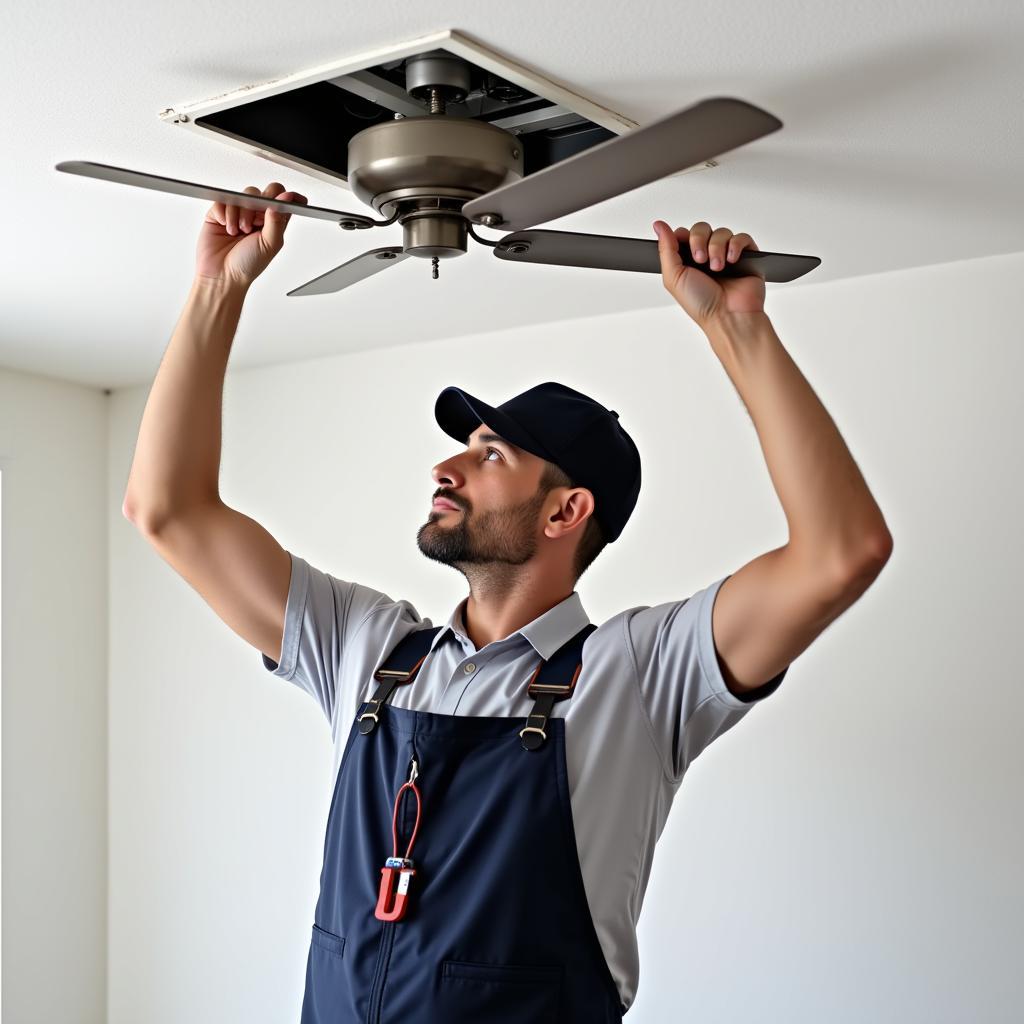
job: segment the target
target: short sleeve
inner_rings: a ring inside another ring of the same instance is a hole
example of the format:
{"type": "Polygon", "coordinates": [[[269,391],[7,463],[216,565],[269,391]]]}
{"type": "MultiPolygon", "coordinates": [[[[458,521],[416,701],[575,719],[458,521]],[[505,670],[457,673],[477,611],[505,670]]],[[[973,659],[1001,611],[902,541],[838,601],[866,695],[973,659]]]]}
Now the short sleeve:
{"type": "Polygon", "coordinates": [[[775,677],[741,697],[731,693],[725,681],[713,640],[712,615],[714,600],[726,576],[686,599],[638,608],[627,617],[627,636],[633,650],[641,696],[660,746],[667,774],[678,783],[691,763],[712,741],[736,724],[752,707],[776,691],[789,669],[787,665],[775,677]]]}
{"type": "Polygon", "coordinates": [[[406,602],[397,602],[382,592],[361,584],[339,579],[312,566],[301,557],[290,552],[291,574],[286,606],[280,664],[260,651],[264,667],[273,674],[293,683],[308,693],[317,701],[328,721],[332,722],[343,656],[349,643],[369,614],[376,608],[404,605],[416,616],[415,610],[406,602]]]}

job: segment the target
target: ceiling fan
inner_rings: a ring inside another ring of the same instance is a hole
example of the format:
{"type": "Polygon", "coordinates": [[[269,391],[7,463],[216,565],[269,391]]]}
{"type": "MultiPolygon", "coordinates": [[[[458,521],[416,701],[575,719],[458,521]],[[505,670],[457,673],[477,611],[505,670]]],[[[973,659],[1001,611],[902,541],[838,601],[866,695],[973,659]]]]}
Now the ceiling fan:
{"type": "MultiPolygon", "coordinates": [[[[399,224],[403,227],[403,245],[373,248],[287,293],[298,296],[336,292],[414,256],[431,259],[433,278],[438,278],[438,260],[466,254],[468,237],[493,248],[495,256],[505,261],[653,273],[661,273],[657,240],[538,229],[534,227],[697,165],[782,128],[781,120],[744,100],[726,97],[709,98],[524,176],[523,138],[485,121],[445,115],[445,105],[463,100],[470,81],[462,60],[426,53],[406,61],[406,92],[427,107],[424,116],[396,116],[360,131],[348,142],[348,184],[357,197],[386,219],[236,192],[89,161],[65,161],[55,165],[61,171],[259,210],[271,210],[337,222],[346,231],[399,224]],[[495,242],[479,236],[473,225],[510,231],[495,242]]],[[[757,275],[769,282],[787,282],[803,276],[822,262],[816,256],[745,250],[736,262],[717,270],[694,262],[686,244],[680,246],[682,261],[715,277],[757,275]]]]}

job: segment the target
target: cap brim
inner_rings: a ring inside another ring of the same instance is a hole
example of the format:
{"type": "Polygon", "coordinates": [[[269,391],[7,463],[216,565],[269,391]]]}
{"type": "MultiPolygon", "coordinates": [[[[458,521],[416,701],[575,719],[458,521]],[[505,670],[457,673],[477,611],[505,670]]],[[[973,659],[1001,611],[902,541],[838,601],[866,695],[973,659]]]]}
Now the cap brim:
{"type": "Polygon", "coordinates": [[[452,386],[444,389],[439,395],[435,404],[435,418],[444,432],[459,442],[466,444],[470,435],[483,423],[509,442],[541,458],[553,461],[553,457],[513,420],[501,411],[483,402],[459,388],[452,386]]]}

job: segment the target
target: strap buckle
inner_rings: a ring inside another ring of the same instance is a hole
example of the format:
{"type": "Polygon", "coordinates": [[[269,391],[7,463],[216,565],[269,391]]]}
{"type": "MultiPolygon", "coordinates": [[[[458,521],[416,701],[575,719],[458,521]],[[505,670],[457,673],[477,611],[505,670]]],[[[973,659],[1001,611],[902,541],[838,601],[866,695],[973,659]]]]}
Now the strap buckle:
{"type": "Polygon", "coordinates": [[[544,714],[532,713],[528,716],[528,722],[534,718],[539,718],[541,725],[539,726],[526,725],[519,733],[524,749],[529,750],[534,750],[539,748],[547,739],[546,733],[543,727],[546,723],[548,717],[544,714]],[[539,739],[535,736],[526,737],[526,733],[539,734],[539,739]]]}
{"type": "Polygon", "coordinates": [[[367,704],[376,704],[379,706],[372,711],[366,710],[359,716],[358,721],[361,721],[366,718],[371,718],[377,723],[379,720],[377,712],[379,708],[380,701],[376,698],[372,698],[367,704]]]}
{"type": "Polygon", "coordinates": [[[528,726],[522,729],[519,734],[521,738],[525,733],[530,732],[539,733],[544,741],[546,738],[546,733],[543,728],[528,726]]]}
{"type": "Polygon", "coordinates": [[[376,698],[372,698],[367,705],[378,705],[372,710],[366,710],[358,717],[357,722],[359,730],[362,735],[366,735],[373,731],[379,723],[378,711],[380,710],[380,700],[376,698]],[[368,721],[364,726],[363,722],[367,719],[372,719],[372,723],[368,721]]]}

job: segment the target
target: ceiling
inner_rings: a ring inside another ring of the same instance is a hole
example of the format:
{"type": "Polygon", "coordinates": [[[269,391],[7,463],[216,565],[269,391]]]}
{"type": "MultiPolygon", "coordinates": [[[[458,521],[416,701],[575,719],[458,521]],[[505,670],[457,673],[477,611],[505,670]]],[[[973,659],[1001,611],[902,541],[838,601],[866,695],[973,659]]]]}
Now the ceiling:
{"type": "MultiPolygon", "coordinates": [[[[722,156],[718,166],[671,177],[542,226],[566,230],[653,238],[652,220],[687,226],[698,220],[750,233],[762,250],[818,255],[823,264],[797,283],[768,285],[767,311],[773,290],[1022,250],[1024,159],[1024,3],[884,0],[838,3],[648,0],[638,7],[609,2],[518,0],[514,3],[277,1],[148,3],[44,1],[8,8],[0,64],[5,105],[2,183],[4,191],[0,365],[111,389],[152,380],[190,287],[196,238],[208,202],[58,173],[55,163],[80,158],[237,190],[278,180],[316,205],[372,213],[347,190],[159,120],[157,112],[452,27],[641,125],[711,96],[736,96],[781,118],[783,129],[722,156]]],[[[509,264],[473,241],[466,256],[441,262],[439,280],[432,280],[429,261],[414,259],[337,294],[288,298],[284,293],[375,245],[401,244],[400,227],[345,233],[331,223],[292,217],[283,250],[248,294],[230,367],[262,365],[671,303],[657,275],[509,264]]]]}

